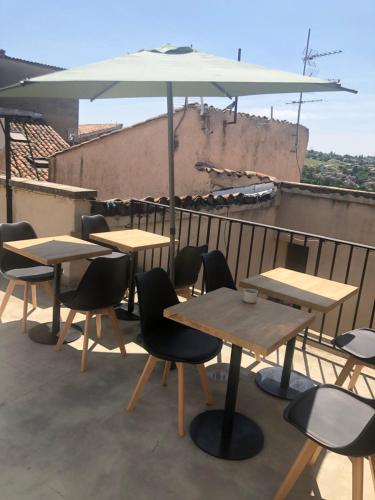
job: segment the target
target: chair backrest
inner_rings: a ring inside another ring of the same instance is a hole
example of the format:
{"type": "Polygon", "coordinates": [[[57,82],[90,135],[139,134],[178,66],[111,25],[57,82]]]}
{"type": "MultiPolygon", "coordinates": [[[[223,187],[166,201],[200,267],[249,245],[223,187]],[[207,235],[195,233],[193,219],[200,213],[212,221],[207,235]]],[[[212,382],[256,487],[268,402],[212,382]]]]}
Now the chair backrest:
{"type": "Polygon", "coordinates": [[[103,215],[90,215],[92,216],[85,215],[81,215],[81,238],[87,241],[91,241],[89,237],[91,233],[110,232],[110,229],[106,220],[103,215]]]}
{"type": "Polygon", "coordinates": [[[186,246],[177,253],[175,260],[175,288],[177,289],[192,286],[196,283],[201,268],[202,262],[201,255],[208,251],[208,245],[203,245],[201,246],[186,246]]]}
{"type": "Polygon", "coordinates": [[[225,257],[219,250],[214,250],[210,252],[202,255],[204,270],[204,277],[206,292],[210,292],[222,287],[225,287],[236,290],[236,287],[225,257]]]}
{"type": "Polygon", "coordinates": [[[78,303],[83,310],[91,310],[114,306],[120,303],[124,296],[127,287],[129,275],[129,256],[125,254],[122,257],[108,259],[104,257],[99,257],[92,261],[83,276],[76,290],[72,303],[78,303]]]}
{"type": "Polygon", "coordinates": [[[176,304],[179,302],[175,291],[167,273],[162,268],[155,268],[150,271],[136,274],[136,279],[140,312],[142,335],[147,336],[152,329],[156,328],[164,323],[170,321],[163,317],[163,310],[168,307],[176,304]]]}
{"type": "Polygon", "coordinates": [[[0,224],[0,271],[5,272],[11,269],[16,269],[30,267],[34,267],[39,265],[37,262],[5,249],[3,247],[4,242],[28,239],[34,239],[37,237],[33,228],[29,223],[24,221],[25,222],[11,223],[6,223],[0,224]]]}

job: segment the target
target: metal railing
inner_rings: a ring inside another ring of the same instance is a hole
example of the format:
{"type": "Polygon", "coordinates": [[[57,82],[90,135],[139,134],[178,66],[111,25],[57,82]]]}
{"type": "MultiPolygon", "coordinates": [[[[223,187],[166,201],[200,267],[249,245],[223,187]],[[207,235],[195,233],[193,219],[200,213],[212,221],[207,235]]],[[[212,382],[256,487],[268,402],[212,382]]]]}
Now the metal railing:
{"type": "MultiPolygon", "coordinates": [[[[209,250],[219,249],[224,253],[236,283],[243,278],[281,266],[285,267],[289,245],[293,243],[307,249],[306,273],[359,287],[357,294],[327,314],[316,313],[316,318],[311,328],[304,336],[325,345],[331,345],[330,338],[356,327],[373,327],[375,310],[375,290],[374,286],[375,266],[375,247],[294,230],[182,208],[176,207],[176,226],[177,250],[187,245],[195,245],[208,244],[209,250]]],[[[169,235],[169,223],[168,216],[169,206],[147,201],[131,200],[131,226],[161,234],[169,235]]],[[[149,269],[156,266],[167,268],[168,248],[144,251],[138,262],[142,269],[149,269]]],[[[203,278],[201,274],[199,282],[203,291],[203,278]]]]}

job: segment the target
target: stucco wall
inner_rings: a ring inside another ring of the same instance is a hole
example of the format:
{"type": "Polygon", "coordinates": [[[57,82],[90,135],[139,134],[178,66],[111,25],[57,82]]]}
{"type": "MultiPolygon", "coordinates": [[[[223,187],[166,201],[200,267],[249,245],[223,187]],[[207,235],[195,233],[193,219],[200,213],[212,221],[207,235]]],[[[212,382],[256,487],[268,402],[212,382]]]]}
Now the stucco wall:
{"type": "Polygon", "coordinates": [[[276,225],[283,227],[323,235],[329,237],[375,246],[375,193],[304,184],[282,183],[279,189],[280,197],[280,204],[277,214],[276,225]]]}
{"type": "MultiPolygon", "coordinates": [[[[90,199],[96,195],[96,191],[90,190],[78,189],[74,187],[57,185],[49,183],[20,179],[12,179],[13,199],[13,221],[17,222],[26,220],[31,223],[39,237],[46,236],[80,234],[81,215],[90,212],[90,199]]],[[[76,281],[77,277],[81,275],[82,271],[86,266],[86,261],[78,261],[71,264],[64,264],[64,280],[71,282],[76,281]]],[[[4,176],[0,175],[0,223],[6,222],[6,205],[4,176]]]]}
{"type": "MultiPolygon", "coordinates": [[[[175,173],[176,195],[204,193],[210,191],[211,185],[208,174],[204,172],[197,172],[194,166],[197,161],[201,160],[211,162],[224,169],[259,171],[284,180],[299,181],[299,171],[294,150],[295,125],[283,122],[265,120],[240,114],[237,124],[224,126],[224,122],[233,120],[233,115],[211,108],[207,109],[204,117],[200,116],[199,108],[189,106],[186,111],[181,110],[175,113],[174,124],[176,130],[175,173]]],[[[90,185],[97,189],[99,199],[157,196],[167,195],[168,191],[167,126],[166,116],[162,116],[103,137],[97,140],[73,147],[65,152],[57,155],[51,160],[50,181],[78,186],[90,185]]],[[[300,126],[300,142],[297,156],[299,165],[303,165],[308,139],[308,130],[300,126]]]]}
{"type": "MultiPolygon", "coordinates": [[[[0,98],[0,106],[4,107],[37,112],[43,114],[43,118],[66,140],[68,139],[68,129],[78,129],[79,100],[66,99],[23,98],[0,98]]],[[[5,57],[0,54],[0,87],[7,86],[25,79],[50,73],[59,69],[40,64],[27,62],[5,57]]]]}

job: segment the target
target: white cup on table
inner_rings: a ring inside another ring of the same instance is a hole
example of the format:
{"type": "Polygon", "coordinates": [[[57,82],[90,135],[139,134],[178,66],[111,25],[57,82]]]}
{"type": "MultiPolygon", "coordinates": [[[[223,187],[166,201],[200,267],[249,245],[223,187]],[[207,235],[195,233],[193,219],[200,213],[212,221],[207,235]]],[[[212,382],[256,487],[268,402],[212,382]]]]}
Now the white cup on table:
{"type": "Polygon", "coordinates": [[[245,288],[243,291],[243,301],[250,304],[254,304],[257,302],[258,290],[253,288],[245,288]]]}

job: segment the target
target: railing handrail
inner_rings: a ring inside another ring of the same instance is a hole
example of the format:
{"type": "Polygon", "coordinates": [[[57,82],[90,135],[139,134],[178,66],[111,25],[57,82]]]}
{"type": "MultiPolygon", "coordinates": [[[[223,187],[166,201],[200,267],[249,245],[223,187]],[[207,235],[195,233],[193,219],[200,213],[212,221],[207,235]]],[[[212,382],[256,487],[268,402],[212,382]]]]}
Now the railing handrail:
{"type": "MultiPolygon", "coordinates": [[[[242,224],[254,226],[272,230],[285,233],[291,233],[305,237],[332,242],[336,244],[342,244],[365,249],[372,251],[375,251],[375,246],[368,245],[360,243],[342,240],[312,233],[308,233],[297,230],[280,227],[236,218],[213,214],[203,211],[196,211],[185,208],[175,207],[175,211],[181,211],[196,215],[205,215],[209,217],[230,221],[242,224]]],[[[129,201],[169,209],[169,205],[168,205],[133,198],[129,201]]]]}

